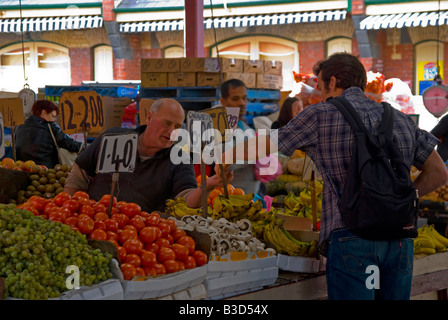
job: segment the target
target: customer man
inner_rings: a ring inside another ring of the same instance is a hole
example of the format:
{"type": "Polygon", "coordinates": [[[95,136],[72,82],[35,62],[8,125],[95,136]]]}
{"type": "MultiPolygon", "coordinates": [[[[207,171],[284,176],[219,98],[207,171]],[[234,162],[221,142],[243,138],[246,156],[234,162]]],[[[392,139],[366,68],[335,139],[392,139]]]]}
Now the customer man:
{"type": "MultiPolygon", "coordinates": [[[[239,108],[238,129],[241,129],[246,135],[246,137],[252,137],[251,130],[253,131],[248,124],[245,118],[248,100],[247,97],[247,89],[245,83],[238,79],[230,79],[222,83],[221,88],[220,106],[228,108],[239,108]]],[[[236,188],[241,188],[247,193],[254,193],[256,194],[261,192],[262,183],[255,178],[255,164],[235,164],[231,167],[234,174],[234,179],[232,185],[236,188]]]]}
{"type": "MultiPolygon", "coordinates": [[[[265,139],[267,152],[276,152],[276,146],[283,154],[290,155],[297,149],[304,151],[312,158],[323,178],[324,183],[321,219],[320,242],[320,252],[327,257],[326,271],[328,295],[329,299],[409,299],[411,287],[413,266],[413,239],[404,239],[393,241],[366,240],[355,236],[346,229],[338,208],[338,202],[346,180],[355,138],[352,129],[335,106],[324,101],[331,97],[343,96],[351,103],[370,132],[376,131],[382,118],[383,110],[382,105],[367,98],[363,92],[367,82],[365,69],[357,58],[347,53],[336,53],[326,60],[318,62],[314,67],[314,72],[318,77],[318,86],[321,91],[322,102],[305,109],[285,126],[271,133],[270,139],[265,139]],[[365,282],[371,274],[367,268],[372,265],[379,267],[380,290],[369,289],[365,282]]],[[[448,174],[443,162],[434,148],[438,140],[429,133],[418,128],[408,116],[394,109],[393,140],[401,151],[409,168],[413,165],[422,172],[413,182],[421,197],[447,182],[448,174]]],[[[249,148],[246,158],[257,153],[257,143],[252,140],[246,143],[249,148]]],[[[226,153],[224,157],[226,163],[230,163],[234,159],[226,153]]],[[[257,154],[258,158],[264,154],[257,154]]]]}
{"type": "MultiPolygon", "coordinates": [[[[138,132],[137,153],[137,163],[132,173],[119,173],[117,200],[138,203],[144,211],[164,210],[166,200],[181,196],[185,197],[187,204],[191,207],[201,207],[201,197],[202,189],[198,187],[194,173],[193,164],[173,164],[170,158],[170,152],[174,142],[171,136],[175,129],[180,129],[185,118],[185,114],[181,105],[175,100],[166,98],[155,101],[147,115],[146,124],[135,129],[127,129],[118,127],[110,129],[103,133],[127,133],[138,132]]],[[[112,174],[106,173],[95,173],[97,164],[102,134],[84,151],[78,156],[65,184],[64,190],[70,194],[80,190],[87,191],[92,199],[99,200],[105,194],[110,194],[112,181],[112,174]]],[[[222,186],[222,177],[214,175],[206,180],[207,190],[211,191],[217,186],[222,186]]],[[[232,181],[233,176],[232,172],[227,172],[227,181],[232,181]]]]}

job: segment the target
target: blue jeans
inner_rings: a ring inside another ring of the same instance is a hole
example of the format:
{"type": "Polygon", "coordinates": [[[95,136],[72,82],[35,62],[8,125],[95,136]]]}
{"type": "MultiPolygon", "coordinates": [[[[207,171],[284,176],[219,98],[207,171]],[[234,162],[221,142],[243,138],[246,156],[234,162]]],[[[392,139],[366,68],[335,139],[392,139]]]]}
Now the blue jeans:
{"type": "Polygon", "coordinates": [[[414,247],[412,238],[390,241],[367,240],[360,238],[345,229],[333,230],[330,236],[327,255],[326,274],[328,299],[335,300],[409,300],[412,283],[413,261],[413,253],[414,247]]]}

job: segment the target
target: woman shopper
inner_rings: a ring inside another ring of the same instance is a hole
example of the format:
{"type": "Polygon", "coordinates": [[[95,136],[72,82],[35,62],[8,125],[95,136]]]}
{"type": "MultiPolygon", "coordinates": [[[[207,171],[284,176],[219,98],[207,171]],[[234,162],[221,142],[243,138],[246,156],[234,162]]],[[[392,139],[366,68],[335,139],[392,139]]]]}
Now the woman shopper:
{"type": "Polygon", "coordinates": [[[36,100],[32,107],[32,114],[26,119],[24,124],[17,127],[15,132],[16,150],[16,158],[23,161],[32,160],[37,164],[46,166],[48,168],[52,168],[59,162],[57,149],[50,131],[51,129],[59,147],[64,148],[72,152],[79,152],[83,147],[83,143],[75,140],[70,136],[64,133],[60,127],[55,121],[59,113],[59,108],[52,102],[48,100],[36,100]]]}
{"type": "Polygon", "coordinates": [[[280,110],[278,119],[272,123],[271,128],[272,129],[277,129],[284,126],[293,118],[304,109],[303,103],[302,102],[300,98],[293,96],[295,97],[289,97],[285,99],[280,110]]]}

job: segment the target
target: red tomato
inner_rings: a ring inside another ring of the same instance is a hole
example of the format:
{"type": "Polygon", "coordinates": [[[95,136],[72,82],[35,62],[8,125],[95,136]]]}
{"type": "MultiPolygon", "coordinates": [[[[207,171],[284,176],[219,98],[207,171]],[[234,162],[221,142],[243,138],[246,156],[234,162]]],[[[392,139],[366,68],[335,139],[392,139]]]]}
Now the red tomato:
{"type": "Polygon", "coordinates": [[[94,228],[94,220],[91,218],[87,216],[83,216],[83,217],[79,219],[78,224],[77,226],[80,232],[84,234],[89,234],[94,228]]]}
{"type": "Polygon", "coordinates": [[[77,200],[72,199],[68,199],[63,202],[62,207],[65,207],[69,209],[73,213],[78,212],[79,206],[77,200]]]}
{"type": "Polygon", "coordinates": [[[155,229],[157,228],[153,227],[144,227],[139,233],[139,239],[146,244],[154,242],[156,239],[157,233],[155,229]]]}
{"type": "MultiPolygon", "coordinates": [[[[111,195],[110,194],[106,194],[102,196],[102,198],[97,202],[102,204],[107,208],[109,207],[110,199],[111,199],[111,195]]],[[[115,196],[114,195],[112,202],[112,207],[115,207],[117,203],[117,200],[115,196]]]]}
{"type": "Polygon", "coordinates": [[[171,232],[171,236],[173,237],[174,242],[178,242],[176,241],[182,237],[187,235],[185,231],[186,230],[179,229],[175,229],[175,230],[171,232]]]}
{"type": "Polygon", "coordinates": [[[191,256],[189,256],[184,260],[185,268],[187,269],[191,269],[196,267],[196,262],[193,256],[189,255],[191,256]]]}
{"type": "Polygon", "coordinates": [[[118,223],[118,228],[122,228],[128,223],[129,219],[126,215],[119,213],[120,214],[115,214],[111,215],[111,219],[113,219],[117,221],[118,223]]]}
{"type": "Polygon", "coordinates": [[[126,225],[121,229],[126,230],[130,230],[138,234],[137,229],[133,226],[128,224],[126,225]]]}
{"type": "Polygon", "coordinates": [[[166,238],[169,242],[171,246],[174,242],[174,239],[173,238],[170,234],[166,236],[166,238]]]}
{"type": "Polygon", "coordinates": [[[43,209],[43,214],[48,214],[48,211],[51,209],[57,207],[55,208],[59,207],[53,202],[48,202],[45,206],[44,211],[43,209]]]}
{"type": "Polygon", "coordinates": [[[166,219],[165,223],[166,222],[169,226],[170,224],[170,228],[171,232],[172,232],[177,229],[176,221],[173,219],[166,219]]]}
{"type": "Polygon", "coordinates": [[[71,227],[77,227],[77,225],[79,218],[74,216],[73,216],[66,218],[64,221],[65,224],[70,226],[71,227]]]}
{"type": "Polygon", "coordinates": [[[107,240],[113,240],[118,241],[118,234],[115,232],[106,230],[107,238],[107,240]]]}
{"type": "Polygon", "coordinates": [[[184,245],[189,249],[189,254],[192,255],[195,249],[195,242],[193,238],[189,236],[184,236],[180,238],[176,241],[176,243],[184,245]]]}
{"type": "Polygon", "coordinates": [[[69,193],[65,192],[59,192],[54,198],[54,203],[58,206],[62,206],[62,205],[65,201],[70,199],[71,197],[69,193]]]}
{"type": "Polygon", "coordinates": [[[144,222],[148,216],[149,218],[149,213],[145,211],[141,211],[139,214],[139,216],[143,218],[144,222]]]}
{"type": "Polygon", "coordinates": [[[128,253],[124,261],[126,263],[128,263],[136,267],[139,267],[141,264],[141,258],[136,254],[130,254],[128,253]]]}
{"type": "Polygon", "coordinates": [[[140,254],[143,249],[143,243],[137,238],[129,238],[129,239],[125,241],[122,245],[126,250],[128,254],[140,254]]]}
{"type": "Polygon", "coordinates": [[[118,256],[121,263],[123,263],[127,255],[126,249],[124,247],[120,246],[119,245],[117,249],[118,253],[118,256]]]}
{"type": "Polygon", "coordinates": [[[79,199],[75,199],[77,200],[79,205],[80,205],[80,207],[84,205],[92,206],[91,205],[90,200],[87,198],[77,198],[79,199]]]}
{"type": "Polygon", "coordinates": [[[173,273],[179,271],[179,266],[177,262],[178,261],[172,260],[165,260],[163,263],[164,267],[165,265],[166,273],[173,273]]]}
{"type": "Polygon", "coordinates": [[[196,263],[197,266],[201,266],[206,264],[208,260],[207,256],[203,251],[199,250],[195,250],[193,254],[192,255],[196,262],[196,263]]]}
{"type": "Polygon", "coordinates": [[[94,221],[94,229],[98,229],[102,230],[106,232],[106,226],[104,221],[94,221]]]}
{"type": "Polygon", "coordinates": [[[119,245],[117,241],[113,239],[107,239],[107,241],[108,241],[115,245],[116,249],[117,247],[118,249],[119,245]]]}
{"type": "Polygon", "coordinates": [[[32,212],[35,216],[38,216],[39,215],[39,211],[33,206],[28,204],[23,204],[18,207],[19,208],[32,212]]]}
{"type": "Polygon", "coordinates": [[[176,243],[175,243],[171,245],[171,249],[175,252],[176,258],[176,260],[186,260],[189,255],[189,248],[184,245],[176,243]]]}
{"type": "Polygon", "coordinates": [[[109,218],[108,214],[105,212],[99,212],[97,213],[96,213],[94,217],[93,216],[94,221],[104,221],[109,218]]]}
{"type": "Polygon", "coordinates": [[[122,231],[118,233],[118,242],[121,246],[122,245],[129,239],[132,238],[136,238],[138,237],[137,233],[131,230],[122,230],[122,231]]]}
{"type": "Polygon", "coordinates": [[[64,222],[66,218],[66,215],[58,210],[58,211],[51,212],[48,217],[49,220],[57,222],[64,222]]]}
{"type": "Polygon", "coordinates": [[[95,229],[89,234],[89,238],[91,239],[98,240],[107,240],[107,236],[106,231],[105,231],[101,229],[95,229]]]}
{"type": "Polygon", "coordinates": [[[69,208],[65,207],[58,207],[57,211],[62,212],[60,213],[66,217],[66,218],[74,215],[73,214],[73,213],[69,208]]]}
{"type": "Polygon", "coordinates": [[[146,226],[144,221],[140,216],[136,215],[134,217],[130,219],[129,224],[134,226],[137,230],[137,232],[138,232],[146,226]]]}
{"type": "Polygon", "coordinates": [[[136,270],[134,266],[128,263],[123,263],[121,266],[121,271],[123,274],[124,280],[129,280],[133,279],[136,275],[136,270]]]}
{"type": "Polygon", "coordinates": [[[130,219],[141,212],[141,208],[138,204],[134,203],[127,203],[127,204],[123,206],[120,208],[120,212],[126,214],[130,219]]]}
{"type": "Polygon", "coordinates": [[[119,209],[128,203],[124,201],[119,201],[117,202],[115,207],[119,209]]]}
{"type": "Polygon", "coordinates": [[[146,276],[144,269],[140,267],[136,267],[136,275],[139,276],[146,276]]]}
{"type": "Polygon", "coordinates": [[[141,261],[141,265],[144,267],[153,267],[157,262],[157,257],[155,253],[151,251],[143,250],[142,250],[140,255],[141,261]]]}
{"type": "Polygon", "coordinates": [[[146,225],[151,226],[157,226],[159,224],[160,220],[160,216],[157,212],[153,212],[149,214],[149,215],[146,219],[146,225]]]}
{"type": "Polygon", "coordinates": [[[89,205],[81,205],[79,209],[78,208],[78,213],[81,214],[85,214],[90,217],[93,218],[95,216],[95,212],[93,208],[89,205]]]}
{"type": "Polygon", "coordinates": [[[171,231],[171,226],[166,222],[162,222],[160,223],[159,223],[158,227],[161,231],[162,233],[162,237],[166,238],[170,233],[171,231]]]}
{"type": "Polygon", "coordinates": [[[166,247],[162,247],[159,250],[158,254],[157,252],[157,260],[162,263],[167,260],[175,260],[176,256],[174,251],[170,248],[166,247]]]}
{"type": "Polygon", "coordinates": [[[103,205],[103,204],[98,202],[93,204],[90,206],[94,209],[95,213],[102,212],[107,212],[107,208],[109,207],[103,205]]]}
{"type": "Polygon", "coordinates": [[[48,200],[42,197],[34,195],[29,198],[27,202],[30,204],[40,212],[40,213],[43,212],[45,207],[48,202],[48,200]]]}
{"type": "Polygon", "coordinates": [[[157,272],[155,268],[153,267],[145,267],[143,268],[145,272],[146,277],[147,276],[153,276],[157,275],[157,272]]]}
{"type": "Polygon", "coordinates": [[[153,253],[157,254],[159,250],[159,245],[155,243],[148,243],[144,245],[144,249],[150,251],[155,252],[153,253]]]}
{"type": "Polygon", "coordinates": [[[84,191],[76,191],[72,196],[71,198],[77,200],[84,198],[86,199],[90,199],[88,193],[84,191]]]}
{"type": "Polygon", "coordinates": [[[165,247],[169,247],[171,246],[168,239],[164,238],[160,238],[155,242],[159,247],[160,248],[165,247]]]}
{"type": "Polygon", "coordinates": [[[175,260],[178,264],[178,271],[184,270],[186,269],[185,265],[183,261],[175,259],[177,260],[175,260]]]}
{"type": "Polygon", "coordinates": [[[157,274],[159,275],[160,274],[165,274],[167,273],[164,264],[160,263],[156,263],[154,266],[154,270],[155,269],[157,274]]]}
{"type": "Polygon", "coordinates": [[[109,231],[113,231],[111,232],[117,233],[118,231],[118,221],[114,219],[109,218],[104,221],[106,226],[106,230],[109,231]]]}

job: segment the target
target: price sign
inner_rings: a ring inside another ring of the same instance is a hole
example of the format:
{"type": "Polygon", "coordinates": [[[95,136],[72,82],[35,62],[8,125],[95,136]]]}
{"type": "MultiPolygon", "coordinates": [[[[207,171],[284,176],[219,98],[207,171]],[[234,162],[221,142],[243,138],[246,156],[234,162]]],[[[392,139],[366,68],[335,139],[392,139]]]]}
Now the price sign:
{"type": "Polygon", "coordinates": [[[101,142],[97,164],[96,173],[128,172],[132,172],[135,168],[137,155],[137,147],[138,133],[128,133],[126,134],[107,134],[103,135],[101,142]]]}
{"type": "Polygon", "coordinates": [[[212,140],[211,136],[205,131],[209,129],[214,129],[213,122],[211,116],[208,114],[200,112],[189,111],[187,114],[187,129],[189,132],[191,145],[193,146],[191,151],[200,153],[202,150],[202,143],[209,144],[212,140]],[[204,131],[207,134],[203,135],[204,131]]]}
{"type": "Polygon", "coordinates": [[[98,134],[102,132],[104,124],[104,114],[102,97],[94,91],[77,91],[73,92],[62,92],[59,102],[61,114],[61,126],[63,131],[68,134],[78,133],[87,131],[94,134],[98,134]]]}
{"type": "Polygon", "coordinates": [[[0,112],[0,158],[3,158],[5,154],[4,134],[4,123],[2,114],[0,112]]]}
{"type": "Polygon", "coordinates": [[[227,111],[225,107],[216,107],[214,108],[202,110],[203,113],[209,114],[213,122],[214,129],[215,128],[221,133],[222,137],[222,141],[227,141],[229,140],[231,136],[229,128],[229,124],[227,116],[227,111]]]}
{"type": "Polygon", "coordinates": [[[20,91],[19,90],[18,96],[22,99],[23,105],[23,111],[25,118],[32,114],[32,105],[33,105],[35,101],[36,95],[34,91],[28,88],[25,88],[20,91]]]}
{"type": "Polygon", "coordinates": [[[16,126],[24,123],[24,119],[22,99],[17,97],[15,98],[4,98],[0,99],[0,112],[2,113],[5,126],[10,127],[16,126]]]}

